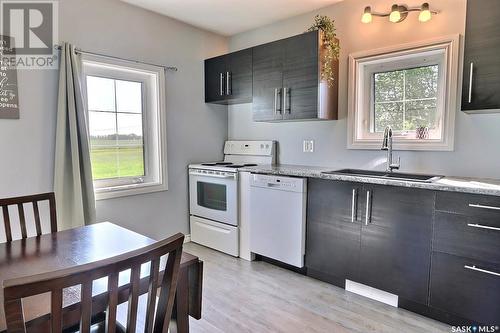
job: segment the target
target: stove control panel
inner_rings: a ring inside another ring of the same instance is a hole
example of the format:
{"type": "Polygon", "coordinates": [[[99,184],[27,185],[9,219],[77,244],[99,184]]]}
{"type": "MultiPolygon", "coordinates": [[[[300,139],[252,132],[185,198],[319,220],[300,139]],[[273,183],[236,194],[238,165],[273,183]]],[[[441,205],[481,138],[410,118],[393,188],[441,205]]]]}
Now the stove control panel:
{"type": "Polygon", "coordinates": [[[214,170],[200,169],[189,169],[189,175],[198,176],[205,176],[219,178],[229,178],[236,179],[237,177],[237,173],[235,172],[230,172],[214,170]]]}
{"type": "Polygon", "coordinates": [[[243,155],[266,156],[273,156],[275,149],[275,141],[226,141],[224,148],[224,154],[229,155],[243,155]]]}

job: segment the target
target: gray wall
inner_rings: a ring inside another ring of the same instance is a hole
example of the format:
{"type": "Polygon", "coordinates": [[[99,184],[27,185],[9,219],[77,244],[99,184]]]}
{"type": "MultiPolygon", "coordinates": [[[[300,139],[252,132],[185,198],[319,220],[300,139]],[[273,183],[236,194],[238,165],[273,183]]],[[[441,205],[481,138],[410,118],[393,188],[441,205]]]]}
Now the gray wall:
{"type": "MultiPolygon", "coordinates": [[[[226,52],[228,40],[217,35],[203,31],[169,18],[114,0],[61,0],[59,7],[59,30],[60,40],[70,42],[83,49],[121,57],[177,66],[180,72],[167,74],[167,126],[169,191],[98,201],[97,205],[98,221],[108,220],[158,239],[178,231],[188,233],[188,222],[187,164],[202,160],[215,160],[221,158],[223,143],[227,136],[227,114],[224,108],[208,107],[203,103],[203,59],[226,52]]],[[[53,71],[31,71],[19,71],[19,87],[21,114],[21,120],[0,120],[0,197],[28,194],[52,190],[57,86],[57,73],[53,71]]]]}
{"type": "MultiPolygon", "coordinates": [[[[237,50],[301,33],[311,25],[315,14],[328,15],[335,20],[342,49],[340,63],[340,121],[281,123],[276,124],[251,122],[251,104],[229,106],[229,139],[273,139],[279,141],[280,152],[279,163],[340,167],[373,168],[382,168],[386,156],[381,151],[359,150],[347,150],[347,83],[348,67],[347,58],[350,53],[452,34],[464,34],[466,0],[436,0],[431,3],[432,8],[440,10],[440,14],[433,17],[431,21],[424,24],[418,21],[418,14],[410,14],[406,21],[398,24],[389,23],[386,19],[374,18],[372,24],[365,25],[360,22],[363,9],[368,3],[364,0],[347,0],[321,10],[289,19],[258,29],[236,35],[230,38],[230,50],[237,50]],[[315,140],[315,153],[302,153],[302,142],[305,138],[315,140]]],[[[396,152],[402,159],[402,171],[434,172],[451,175],[500,178],[500,114],[488,115],[467,115],[457,110],[456,115],[455,152],[396,152]]],[[[369,3],[374,11],[385,11],[390,9],[393,0],[373,0],[369,3]]],[[[409,5],[418,7],[422,1],[408,1],[409,5]]]]}

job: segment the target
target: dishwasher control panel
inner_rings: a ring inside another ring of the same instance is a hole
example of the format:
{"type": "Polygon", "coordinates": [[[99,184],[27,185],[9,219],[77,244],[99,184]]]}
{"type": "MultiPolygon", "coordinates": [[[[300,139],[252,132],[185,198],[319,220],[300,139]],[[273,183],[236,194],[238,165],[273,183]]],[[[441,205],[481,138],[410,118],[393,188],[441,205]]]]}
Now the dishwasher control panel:
{"type": "Polygon", "coordinates": [[[304,192],[306,187],[305,184],[306,180],[304,178],[282,177],[281,176],[267,175],[253,174],[251,180],[251,186],[257,187],[268,188],[279,190],[297,192],[304,192]]]}

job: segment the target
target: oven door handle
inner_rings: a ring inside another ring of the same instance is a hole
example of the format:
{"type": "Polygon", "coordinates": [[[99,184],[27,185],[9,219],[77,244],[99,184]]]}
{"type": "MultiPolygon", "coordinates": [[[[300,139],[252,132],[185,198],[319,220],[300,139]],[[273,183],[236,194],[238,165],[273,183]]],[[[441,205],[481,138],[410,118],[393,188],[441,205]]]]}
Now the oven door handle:
{"type": "Polygon", "coordinates": [[[197,176],[202,176],[212,178],[230,179],[232,179],[236,178],[236,175],[223,175],[207,174],[195,172],[189,172],[190,175],[197,176]]]}

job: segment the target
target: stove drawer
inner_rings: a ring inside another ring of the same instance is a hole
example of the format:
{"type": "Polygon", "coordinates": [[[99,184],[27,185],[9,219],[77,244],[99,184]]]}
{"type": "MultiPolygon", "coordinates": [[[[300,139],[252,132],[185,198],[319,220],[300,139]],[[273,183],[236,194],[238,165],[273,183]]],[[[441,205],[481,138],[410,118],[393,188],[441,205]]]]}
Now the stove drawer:
{"type": "Polygon", "coordinates": [[[217,250],[231,255],[237,257],[239,256],[239,236],[237,227],[209,220],[195,216],[191,216],[190,219],[191,237],[191,241],[217,250]]]}

